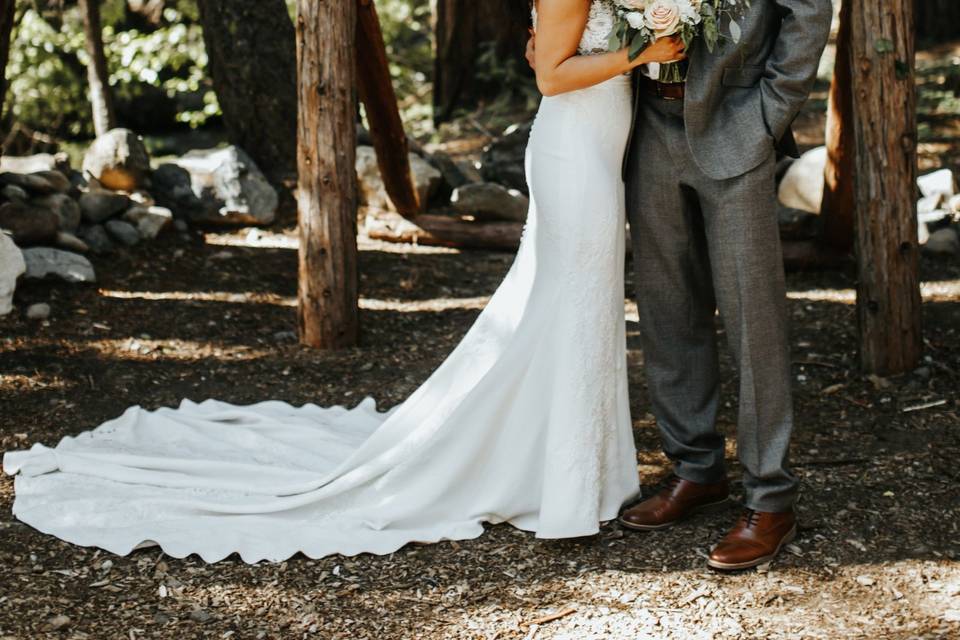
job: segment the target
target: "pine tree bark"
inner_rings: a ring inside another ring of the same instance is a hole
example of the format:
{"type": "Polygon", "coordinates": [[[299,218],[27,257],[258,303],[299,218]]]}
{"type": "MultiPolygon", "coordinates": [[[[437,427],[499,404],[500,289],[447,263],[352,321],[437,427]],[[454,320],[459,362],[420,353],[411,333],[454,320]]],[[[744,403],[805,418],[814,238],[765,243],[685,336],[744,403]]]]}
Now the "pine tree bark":
{"type": "Polygon", "coordinates": [[[421,204],[412,176],[408,153],[408,142],[399,111],[390,73],[385,46],[375,6],[372,0],[358,0],[358,25],[356,43],[358,62],[358,92],[363,104],[377,156],[377,161],[386,190],[397,211],[403,216],[412,217],[421,210],[421,204]]]}
{"type": "Polygon", "coordinates": [[[356,225],[357,210],[356,155],[355,42],[358,3],[353,0],[298,0],[297,37],[297,60],[299,103],[298,138],[300,250],[299,259],[299,310],[300,340],[304,345],[326,349],[348,347],[357,343],[359,330],[356,225]]]}
{"type": "Polygon", "coordinates": [[[837,38],[836,63],[829,96],[826,127],[826,144],[828,159],[825,170],[825,188],[821,208],[823,223],[823,240],[829,248],[840,251],[849,251],[854,245],[854,226],[856,199],[854,185],[855,162],[853,153],[855,148],[851,67],[851,0],[843,0],[840,13],[840,24],[837,38]]]}
{"type": "MultiPolygon", "coordinates": [[[[15,17],[15,0],[0,0],[0,122],[4,114],[4,106],[7,89],[6,69],[9,57],[11,38],[15,17]]],[[[0,147],[0,155],[4,149],[0,147]]]]}
{"type": "Polygon", "coordinates": [[[504,88],[495,83],[487,83],[477,76],[477,61],[484,51],[484,45],[493,46],[497,58],[503,65],[514,61],[523,74],[529,71],[523,57],[529,23],[528,3],[522,0],[437,0],[435,19],[434,117],[437,122],[449,120],[460,107],[474,107],[480,98],[497,96],[504,88]]]}
{"type": "Polygon", "coordinates": [[[919,288],[918,225],[916,215],[917,139],[915,79],[914,14],[912,0],[851,0],[851,42],[855,135],[855,178],[858,275],[857,306],[860,334],[860,360],[865,371],[885,375],[908,371],[918,364],[922,352],[921,303],[919,288]]]}
{"type": "Polygon", "coordinates": [[[85,35],[85,44],[90,63],[87,67],[89,94],[96,135],[101,136],[116,127],[116,120],[103,41],[100,11],[100,0],[79,0],[79,7],[82,15],[85,35]]]}
{"type": "Polygon", "coordinates": [[[230,140],[245,150],[271,179],[277,181],[294,174],[296,163],[296,131],[297,111],[295,34],[285,0],[197,0],[214,88],[217,94],[230,140]]]}

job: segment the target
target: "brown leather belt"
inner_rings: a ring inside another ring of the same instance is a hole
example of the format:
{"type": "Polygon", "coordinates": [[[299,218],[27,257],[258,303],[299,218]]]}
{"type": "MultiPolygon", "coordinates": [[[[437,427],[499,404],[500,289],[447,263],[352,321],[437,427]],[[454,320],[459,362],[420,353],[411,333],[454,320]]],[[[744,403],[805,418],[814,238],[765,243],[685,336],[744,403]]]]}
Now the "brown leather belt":
{"type": "Polygon", "coordinates": [[[641,74],[640,79],[640,87],[647,93],[666,100],[683,100],[685,92],[685,83],[663,83],[652,79],[641,74]]]}

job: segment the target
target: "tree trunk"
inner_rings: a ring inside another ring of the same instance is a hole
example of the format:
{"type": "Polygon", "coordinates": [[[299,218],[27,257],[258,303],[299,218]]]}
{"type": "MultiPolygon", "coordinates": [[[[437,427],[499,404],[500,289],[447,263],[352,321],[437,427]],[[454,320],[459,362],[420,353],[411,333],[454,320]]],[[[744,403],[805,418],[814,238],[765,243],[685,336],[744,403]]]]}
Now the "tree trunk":
{"type": "Polygon", "coordinates": [[[524,57],[529,22],[528,3],[521,0],[437,0],[435,19],[434,118],[438,122],[450,119],[458,108],[475,106],[476,100],[501,94],[504,89],[499,83],[486,81],[478,76],[478,59],[484,52],[484,45],[492,46],[499,65],[516,64],[521,73],[529,73],[524,57]]]}
{"type": "Polygon", "coordinates": [[[420,211],[421,205],[411,172],[407,139],[399,112],[390,74],[385,46],[376,10],[372,0],[358,0],[358,23],[356,43],[358,62],[358,89],[360,98],[365,106],[366,116],[377,155],[378,164],[385,188],[396,209],[401,215],[412,217],[420,211]]]}
{"type": "Polygon", "coordinates": [[[116,127],[116,120],[109,80],[109,76],[103,42],[100,12],[100,0],[79,0],[79,6],[83,19],[86,49],[90,62],[87,66],[89,93],[96,136],[101,136],[116,127]]]}
{"type": "Polygon", "coordinates": [[[958,26],[960,22],[960,2],[956,0],[914,0],[916,12],[917,33],[919,38],[926,40],[942,40],[955,39],[959,37],[958,26]]]}
{"type": "Polygon", "coordinates": [[[912,0],[852,0],[851,21],[852,84],[854,100],[856,225],[858,270],[859,274],[857,304],[861,346],[861,364],[866,371],[884,375],[908,371],[917,365],[922,351],[921,316],[918,264],[918,226],[916,213],[917,143],[914,30],[912,0]]]}
{"type": "Polygon", "coordinates": [[[842,0],[834,76],[830,90],[826,129],[826,143],[828,159],[825,171],[825,188],[821,208],[823,220],[823,242],[831,248],[840,251],[849,251],[854,246],[854,213],[856,202],[854,183],[855,160],[853,154],[855,146],[853,114],[853,95],[851,85],[851,16],[852,0],[842,0]]]}
{"type": "Polygon", "coordinates": [[[358,288],[356,222],[358,200],[355,163],[356,149],[356,102],[354,92],[356,73],[355,43],[357,7],[356,1],[298,0],[297,37],[297,60],[299,103],[298,139],[300,247],[299,262],[299,318],[301,343],[309,346],[328,349],[353,346],[358,340],[358,288]]]}
{"type": "Polygon", "coordinates": [[[292,175],[296,166],[296,133],[297,111],[295,34],[285,0],[199,0],[198,4],[213,83],[231,141],[247,151],[263,171],[275,182],[292,175]]]}
{"type": "MultiPolygon", "coordinates": [[[[11,38],[15,17],[15,0],[0,0],[0,120],[1,122],[4,114],[3,108],[7,91],[6,69],[9,57],[11,38]]],[[[0,138],[0,144],[5,136],[5,135],[0,138]]],[[[4,150],[0,148],[0,155],[4,150]]]]}

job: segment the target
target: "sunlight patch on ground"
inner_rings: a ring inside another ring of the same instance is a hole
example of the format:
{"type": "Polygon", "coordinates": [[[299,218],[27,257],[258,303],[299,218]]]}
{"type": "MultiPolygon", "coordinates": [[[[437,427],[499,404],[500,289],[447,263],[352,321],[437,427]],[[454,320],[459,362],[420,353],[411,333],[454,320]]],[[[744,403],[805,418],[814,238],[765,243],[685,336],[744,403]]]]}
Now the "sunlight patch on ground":
{"type": "Polygon", "coordinates": [[[51,376],[38,372],[32,375],[12,374],[0,374],[0,391],[21,391],[54,390],[61,391],[67,389],[68,386],[64,380],[55,376],[51,376]]]}
{"type": "Polygon", "coordinates": [[[275,349],[256,349],[246,346],[226,346],[212,343],[178,339],[166,340],[131,338],[103,339],[84,342],[83,346],[98,352],[103,358],[144,361],[167,360],[193,361],[213,358],[218,360],[247,361],[271,356],[275,354],[275,349]]]}
{"type": "MultiPolygon", "coordinates": [[[[206,292],[187,292],[183,291],[165,292],[140,292],[132,291],[100,290],[100,295],[109,298],[132,300],[210,302],[240,304],[246,303],[290,307],[297,307],[297,298],[264,293],[206,292]]],[[[378,311],[392,311],[404,313],[429,312],[439,312],[451,310],[478,310],[486,306],[490,298],[486,296],[460,298],[441,298],[411,301],[388,299],[360,298],[359,309],[378,311]]]]}
{"type": "MultiPolygon", "coordinates": [[[[802,300],[814,302],[829,302],[852,305],[856,303],[856,293],[854,289],[814,289],[805,291],[788,291],[788,298],[795,300],[802,300]]],[[[921,293],[925,302],[960,301],[960,280],[945,280],[947,281],[925,282],[921,284],[921,293]]]]}
{"type": "MultiPolygon", "coordinates": [[[[204,237],[206,245],[250,248],[299,250],[299,237],[294,233],[277,233],[255,228],[250,228],[228,233],[206,233],[204,237]]],[[[456,254],[460,253],[459,249],[403,243],[392,243],[370,239],[364,236],[358,236],[358,251],[373,251],[406,254],[414,253],[419,254],[456,254]]]]}

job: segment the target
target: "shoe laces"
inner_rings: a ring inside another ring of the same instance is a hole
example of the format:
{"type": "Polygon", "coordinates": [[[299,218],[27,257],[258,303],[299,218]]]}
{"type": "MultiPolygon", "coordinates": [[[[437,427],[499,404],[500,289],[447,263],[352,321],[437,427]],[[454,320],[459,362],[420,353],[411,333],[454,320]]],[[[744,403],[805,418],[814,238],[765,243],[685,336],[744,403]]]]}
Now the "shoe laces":
{"type": "Polygon", "coordinates": [[[664,483],[662,488],[660,492],[661,495],[667,495],[671,494],[674,490],[682,481],[680,477],[676,475],[670,475],[664,483]]]}
{"type": "Polygon", "coordinates": [[[741,521],[746,529],[753,528],[759,521],[760,513],[756,511],[751,509],[747,509],[741,517],[741,521]]]}

